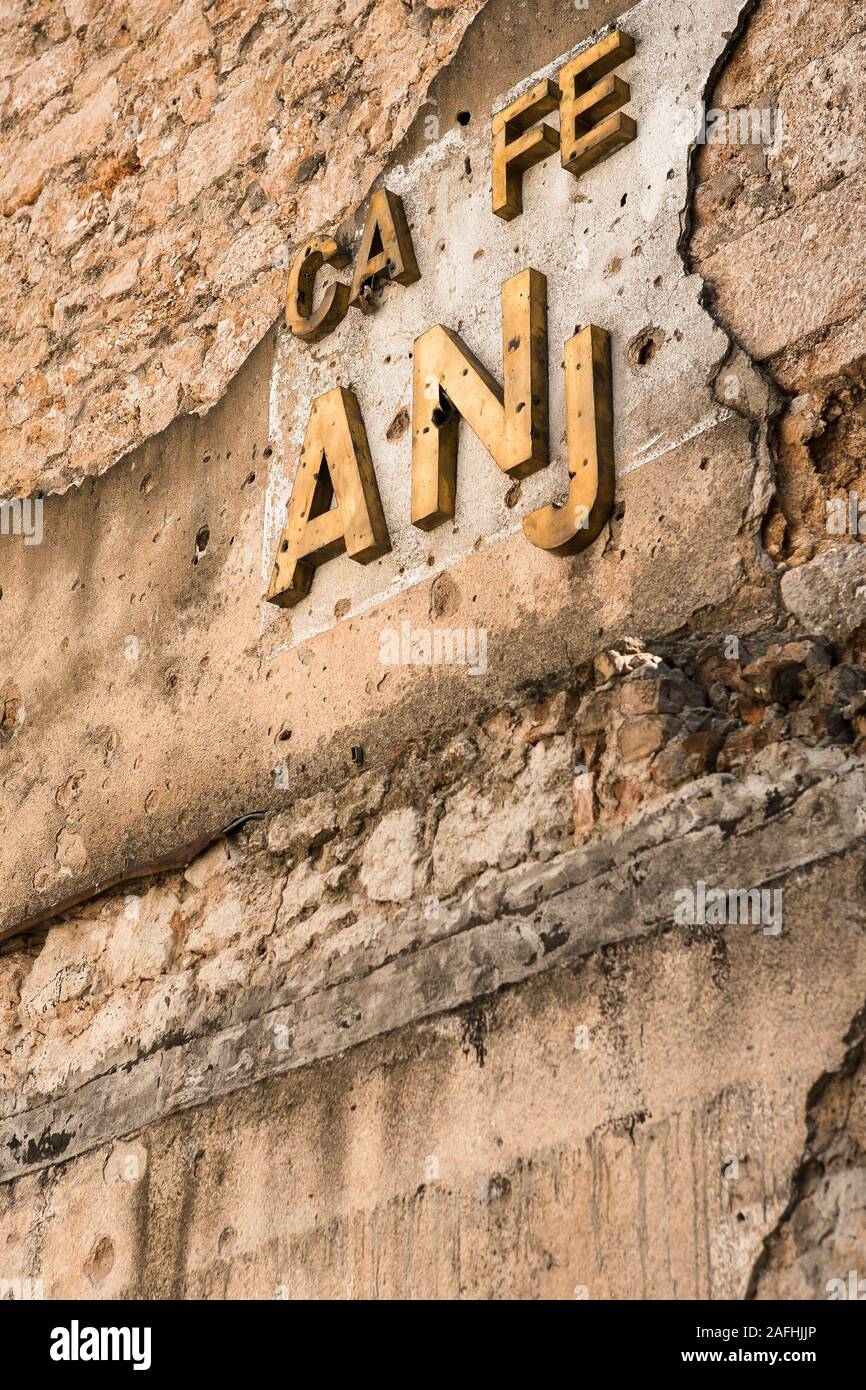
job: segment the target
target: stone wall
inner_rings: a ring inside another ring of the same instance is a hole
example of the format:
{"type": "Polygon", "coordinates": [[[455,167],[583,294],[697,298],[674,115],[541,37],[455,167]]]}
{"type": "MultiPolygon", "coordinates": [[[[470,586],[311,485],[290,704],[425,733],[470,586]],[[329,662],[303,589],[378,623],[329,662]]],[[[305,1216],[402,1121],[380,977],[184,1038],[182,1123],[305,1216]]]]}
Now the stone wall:
{"type": "Polygon", "coordinates": [[[827,546],[825,500],[850,488],[863,490],[864,457],[863,409],[866,342],[863,281],[855,228],[862,225],[866,195],[860,95],[866,43],[864,6],[857,1],[763,0],[753,15],[746,39],[732,54],[707,105],[777,112],[784,133],[776,148],[706,144],[696,162],[695,225],[689,249],[693,266],[705,280],[715,313],[784,394],[786,404],[778,426],[778,490],[764,523],[767,552],[782,565],[804,562],[827,546]]]}
{"type": "Polygon", "coordinates": [[[338,220],[359,202],[414,115],[434,73],[451,57],[478,0],[362,0],[303,7],[281,0],[151,0],[132,6],[100,0],[15,0],[0,19],[0,232],[3,413],[0,422],[0,494],[60,489],[105,469],[180,414],[209,408],[280,313],[290,249],[327,217],[338,220]]]}
{"type": "MultiPolygon", "coordinates": [[[[405,682],[355,766],[316,702],[353,674],[346,625],[300,649],[311,686],[272,694],[271,741],[297,777],[280,805],[177,868],[103,895],[0,947],[0,1277],[44,1279],[48,1297],[826,1297],[827,1281],[866,1267],[864,797],[866,793],[866,562],[857,537],[827,534],[825,501],[859,485],[863,470],[862,123],[866,10],[861,3],[748,4],[703,95],[708,107],[782,110],[785,137],[774,146],[707,145],[691,151],[681,253],[726,341],[706,383],[735,418],[674,459],[692,487],[627,481],[596,562],[628,591],[611,624],[594,614],[582,556],[552,598],[541,582],[513,592],[513,642],[534,648],[481,681],[405,682]],[[783,906],[776,919],[742,925],[678,918],[678,895],[703,883],[764,891],[783,906]],[[300,704],[317,747],[298,770],[296,721],[300,704]],[[667,508],[686,560],[665,571],[667,508]],[[628,565],[635,525],[651,558],[635,577],[628,565]],[[701,475],[714,491],[688,516],[701,475]]],[[[461,109],[481,70],[494,93],[516,75],[483,67],[509,25],[537,28],[541,62],[626,7],[569,17],[544,4],[529,19],[503,0],[485,5],[328,7],[301,27],[287,6],[150,6],[126,35],[111,6],[14,11],[2,37],[13,54],[1,136],[12,152],[0,191],[14,259],[0,309],[14,328],[3,475],[17,486],[55,489],[106,469],[105,512],[123,518],[126,492],[156,475],[191,493],[206,441],[220,439],[219,477],[232,478],[240,440],[266,445],[249,399],[263,348],[232,375],[279,314],[286,247],[328,215],[352,211],[425,98],[441,113],[461,109]],[[166,433],[115,469],[121,454],[166,425],[166,433]],[[170,420],[223,399],[200,425],[170,420]]],[[[387,617],[461,615],[473,594],[493,613],[506,552],[489,548],[492,583],[477,557],[388,609],[387,617]]],[[[32,755],[18,752],[27,681],[5,686],[6,823],[35,777],[32,755]]],[[[74,766],[58,783],[68,875],[94,818],[80,813],[74,766]]],[[[188,804],[206,795],[200,767],[179,772],[188,804]]],[[[157,718],[141,731],[140,757],[160,755],[157,718]]],[[[254,490],[237,527],[258,525],[254,490]]],[[[240,660],[224,671],[238,693],[240,660]]]]}

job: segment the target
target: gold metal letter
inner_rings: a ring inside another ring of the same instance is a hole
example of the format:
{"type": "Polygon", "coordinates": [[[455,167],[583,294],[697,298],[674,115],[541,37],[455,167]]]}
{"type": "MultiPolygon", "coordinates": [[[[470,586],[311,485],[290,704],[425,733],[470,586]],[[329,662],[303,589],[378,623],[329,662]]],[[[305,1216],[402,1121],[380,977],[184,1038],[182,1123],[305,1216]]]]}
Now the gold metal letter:
{"type": "Polygon", "coordinates": [[[561,160],[563,167],[577,176],[609,156],[617,149],[635,139],[637,130],[634,120],[619,110],[631,99],[630,85],[610,73],[615,68],[634,54],[634,40],[625,33],[615,31],[572,60],[559,72],[559,84],[561,88],[560,125],[561,160]]]}
{"type": "Polygon", "coordinates": [[[350,292],[346,285],[335,283],[328,287],[318,308],[312,309],[314,285],[317,273],[324,263],[340,269],[349,264],[349,258],[331,237],[313,237],[305,244],[294,261],[288,279],[286,302],[286,323],[293,334],[306,342],[317,341],[332,331],[346,315],[349,306],[350,292]]]}
{"type": "Polygon", "coordinates": [[[391,549],[363,420],[355,394],[345,388],[336,388],[314,399],[288,509],[287,521],[279,542],[267,600],[287,608],[309,594],[315,568],[345,551],[355,560],[365,565],[391,549]]]}
{"type": "Polygon", "coordinates": [[[375,191],[370,200],[364,229],[355,267],[350,297],[352,306],[366,311],[369,306],[370,291],[377,277],[383,276],[402,285],[408,285],[421,279],[401,198],[384,188],[375,191]]]}
{"type": "Polygon", "coordinates": [[[590,546],[605,525],[613,505],[615,482],[614,466],[612,385],[609,333],[591,324],[569,340],[565,346],[567,441],[569,484],[568,498],[561,507],[549,505],[528,514],[523,521],[525,535],[533,545],[560,555],[576,554],[590,546]]]}
{"type": "Polygon", "coordinates": [[[542,80],[492,118],[493,151],[492,156],[492,212],[508,222],[522,212],[522,176],[525,171],[557,151],[559,147],[559,133],[546,123],[538,127],[535,122],[555,109],[560,101],[560,89],[552,80],[542,80]]]}
{"type": "Polygon", "coordinates": [[[545,276],[534,269],[526,269],[502,284],[502,308],[504,391],[454,332],[438,324],[415,340],[413,365],[412,524],[429,531],[454,516],[459,423],[462,416],[501,469],[511,477],[522,479],[548,463],[547,309],[545,276]]]}

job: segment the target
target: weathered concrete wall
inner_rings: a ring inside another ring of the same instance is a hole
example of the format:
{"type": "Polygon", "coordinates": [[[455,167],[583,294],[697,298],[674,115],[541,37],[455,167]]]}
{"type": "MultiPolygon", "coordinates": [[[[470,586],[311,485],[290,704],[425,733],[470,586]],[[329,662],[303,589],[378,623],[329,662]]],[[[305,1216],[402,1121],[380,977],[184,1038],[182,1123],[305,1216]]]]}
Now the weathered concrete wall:
{"type": "MultiPolygon", "coordinates": [[[[857,538],[827,536],[824,500],[860,482],[862,253],[853,230],[860,215],[863,5],[706,4],[666,16],[708,36],[707,65],[688,102],[783,109],[785,137],[771,147],[671,145],[670,209],[622,219],[623,256],[590,266],[599,313],[614,298],[620,419],[618,506],[607,533],[588,554],[566,562],[530,552],[521,536],[498,537],[366,611],[293,634],[289,616],[261,620],[261,544],[285,442],[274,428],[274,382],[291,382],[281,326],[228,378],[276,318],[285,271],[253,264],[232,234],[259,154],[251,113],[214,194],[212,236],[226,235],[231,302],[255,325],[168,389],[169,414],[221,402],[117,461],[150,427],[120,410],[105,446],[36,460],[30,482],[62,487],[82,469],[103,474],[58,502],[54,548],[4,549],[3,614],[11,639],[2,696],[4,926],[122,864],[140,863],[257,805],[271,812],[180,870],[92,899],[62,921],[0,947],[0,1228],[7,1278],[43,1278],[48,1296],[825,1297],[827,1281],[866,1267],[866,1174],[862,1072],[866,978],[863,896],[866,692],[862,589],[866,570],[857,538]],[[378,668],[377,632],[403,622],[486,628],[488,673],[378,668]],[[782,893],[775,925],[678,921],[678,893],[699,884],[782,893]],[[644,257],[653,351],[628,362],[630,300],[644,257]],[[638,468],[642,430],[674,447],[638,468]],[[33,650],[14,645],[35,608],[43,617],[33,650]],[[349,744],[364,745],[364,769],[351,768],[349,744]]],[[[477,172],[494,99],[627,7],[572,12],[489,0],[448,62],[475,7],[381,10],[381,45],[352,71],[374,115],[363,169],[338,125],[347,179],[304,207],[298,234],[353,209],[380,162],[405,171],[423,152],[423,120],[408,126],[435,64],[447,64],[427,96],[443,136],[458,110],[471,112],[454,150],[477,172]],[[384,76],[404,60],[404,41],[430,65],[391,100],[384,76]]],[[[274,49],[302,65],[316,46],[288,40],[288,12],[269,8],[221,75],[221,47],[205,57],[232,91],[256,82],[274,49]]],[[[143,279],[125,293],[182,341],[201,310],[187,290],[164,315],[143,279]]],[[[177,191],[167,195],[166,242],[178,257],[197,214],[177,191]]],[[[575,214],[606,219],[614,165],[602,166],[575,214]]],[[[287,184],[254,209],[282,245],[287,184]]],[[[70,386],[63,421],[103,389],[95,380],[70,386]]],[[[61,34],[45,31],[40,71],[56,74],[61,34]]],[[[175,21],[156,14],[137,54],[151,52],[175,21]]],[[[383,440],[399,403],[384,400],[371,416],[383,440]]],[[[88,26],[89,62],[107,60],[101,30],[88,26]]],[[[119,90],[143,101],[130,67],[119,90]]],[[[124,179],[143,198],[143,169],[124,179]]]]}
{"type": "Polygon", "coordinates": [[[221,404],[206,419],[180,421],[100,481],[46,500],[46,538],[40,547],[14,547],[3,599],[10,630],[25,626],[34,607],[45,614],[41,643],[16,650],[7,681],[11,723],[6,776],[14,798],[2,823],[7,854],[0,870],[0,928],[109,878],[122,865],[147,862],[254,809],[269,809],[345,773],[352,745],[379,759],[412,731],[498,705],[523,681],[545,679],[560,663],[589,661],[601,641],[634,631],[658,637],[712,611],[729,630],[744,630],[770,607],[772,575],[759,547],[760,523],[771,489],[766,437],[774,402],[742,356],[730,364],[740,394],[732,404],[718,398],[717,376],[731,354],[731,340],[699,305],[701,281],[685,274],[677,246],[688,195],[686,144],[674,141],[677,96],[698,83],[724,49],[740,0],[724,0],[670,63],[671,79],[660,95],[652,76],[671,47],[645,10],[630,22],[648,53],[634,96],[647,111],[645,136],[624,152],[619,176],[642,190],[631,211],[601,166],[577,186],[558,166],[539,170],[522,224],[502,225],[485,204],[490,157],[486,115],[507,78],[524,77],[532,36],[549,64],[576,33],[571,14],[540,36],[533,12],[516,7],[527,42],[510,50],[511,73],[494,64],[501,29],[480,23],[448,74],[458,91],[429,94],[434,113],[473,105],[476,125],[440,124],[431,143],[424,113],[395,156],[424,273],[418,286],[392,290],[365,333],[350,321],[304,357],[279,334],[260,345],[221,404]],[[409,526],[410,435],[389,441],[390,426],[408,400],[413,339],[429,320],[455,324],[494,367],[501,356],[500,279],[527,262],[549,274],[553,463],[517,488],[505,482],[466,428],[461,433],[460,516],[427,536],[409,526]],[[309,601],[290,611],[262,603],[309,398],[331,379],[355,386],[367,420],[394,550],[366,570],[342,556],[319,574],[309,601]],[[590,313],[610,327],[614,343],[618,479],[616,521],[604,543],[569,561],[533,548],[519,531],[521,517],[564,489],[562,379],[555,348],[590,313]],[[488,633],[485,677],[382,664],[380,634],[405,622],[488,633]],[[659,349],[643,357],[632,346],[650,328],[659,349]],[[442,251],[444,231],[454,238],[452,269],[442,251]],[[480,247],[461,230],[461,221],[478,226],[480,247]],[[588,259],[567,256],[573,236],[588,259]],[[147,727],[160,727],[159,739],[140,738],[147,727]]]}

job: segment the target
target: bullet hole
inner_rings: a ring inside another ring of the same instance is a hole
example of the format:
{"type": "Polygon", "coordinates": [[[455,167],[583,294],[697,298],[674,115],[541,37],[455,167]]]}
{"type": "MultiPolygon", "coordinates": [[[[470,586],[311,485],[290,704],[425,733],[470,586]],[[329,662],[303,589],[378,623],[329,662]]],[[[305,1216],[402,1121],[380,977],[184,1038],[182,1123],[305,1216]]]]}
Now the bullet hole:
{"type": "Polygon", "coordinates": [[[397,411],[386,431],[386,439],[390,442],[396,442],[402,438],[408,429],[410,420],[408,408],[402,405],[397,411]]]}
{"type": "Polygon", "coordinates": [[[286,743],[292,738],[292,729],[285,727],[283,727],[277,736],[276,742],[281,743],[286,743]]]}
{"type": "Polygon", "coordinates": [[[518,479],[510,485],[505,495],[504,501],[506,508],[510,509],[514,507],[520,499],[521,493],[521,483],[518,479]]]}
{"type": "Polygon", "coordinates": [[[13,681],[7,680],[0,693],[0,741],[11,737],[18,724],[22,711],[22,699],[20,691],[13,681]]]}
{"type": "Polygon", "coordinates": [[[620,206],[625,207],[627,200],[628,194],[624,193],[621,198],[620,202],[620,206]]]}
{"type": "Polygon", "coordinates": [[[242,488],[252,485],[256,479],[256,472],[251,471],[247,476],[242,485],[241,484],[242,488]]]}
{"type": "Polygon", "coordinates": [[[662,286],[663,281],[663,277],[659,275],[653,280],[654,287],[658,288],[662,286]]]}
{"type": "Polygon", "coordinates": [[[362,745],[353,745],[351,748],[351,760],[354,765],[361,766],[364,760],[364,750],[362,745]]]}
{"type": "Polygon", "coordinates": [[[101,1285],[109,1275],[115,1263],[115,1247],[110,1237],[104,1236],[99,1239],[93,1247],[90,1254],[85,1262],[84,1271],[91,1284],[95,1286],[101,1285]]]}
{"type": "Polygon", "coordinates": [[[283,540],[280,546],[281,553],[285,553],[288,549],[288,540],[283,540]]]}
{"type": "Polygon", "coordinates": [[[467,177],[471,178],[472,172],[471,160],[469,156],[466,156],[464,160],[464,172],[467,177]]]}
{"type": "Polygon", "coordinates": [[[464,110],[457,112],[456,119],[458,124],[464,127],[470,123],[471,119],[471,112],[464,110]]]}
{"type": "Polygon", "coordinates": [[[430,593],[430,615],[432,621],[452,616],[460,606],[460,590],[456,583],[448,573],[437,574],[431,586],[430,593]]]}
{"type": "Polygon", "coordinates": [[[139,490],[141,495],[145,496],[148,495],[155,485],[152,475],[148,473],[142,479],[139,490]]]}
{"type": "Polygon", "coordinates": [[[669,169],[666,176],[668,180],[672,180],[675,176],[675,169],[669,169]]]}
{"type": "Polygon", "coordinates": [[[87,776],[82,770],[69,776],[64,784],[58,788],[55,794],[55,801],[64,811],[68,811],[79,795],[82,783],[87,776]]]}
{"type": "Polygon", "coordinates": [[[487,1188],[487,1200],[488,1204],[508,1199],[511,1194],[511,1183],[509,1179],[501,1175],[497,1174],[489,1180],[487,1188]]]}
{"type": "Polygon", "coordinates": [[[205,525],[199,529],[195,541],[195,551],[192,563],[197,566],[200,558],[206,553],[210,538],[209,528],[205,525]]]}
{"type": "Polygon", "coordinates": [[[654,357],[664,341],[665,335],[663,330],[654,326],[649,326],[636,335],[629,343],[627,349],[627,357],[632,366],[643,366],[648,364],[654,357]]]}
{"type": "Polygon", "coordinates": [[[520,337],[516,336],[509,341],[507,350],[510,352],[515,351],[520,345],[520,337]]]}
{"type": "Polygon", "coordinates": [[[700,460],[699,467],[700,471],[705,471],[709,464],[709,459],[705,457],[700,460]]]}
{"type": "Polygon", "coordinates": [[[231,1251],[236,1239],[236,1233],[234,1229],[230,1227],[226,1227],[221,1233],[218,1240],[218,1253],[222,1255],[231,1251]]]}
{"type": "Polygon", "coordinates": [[[263,451],[263,457],[268,458],[272,457],[273,451],[272,446],[267,446],[263,451]]]}

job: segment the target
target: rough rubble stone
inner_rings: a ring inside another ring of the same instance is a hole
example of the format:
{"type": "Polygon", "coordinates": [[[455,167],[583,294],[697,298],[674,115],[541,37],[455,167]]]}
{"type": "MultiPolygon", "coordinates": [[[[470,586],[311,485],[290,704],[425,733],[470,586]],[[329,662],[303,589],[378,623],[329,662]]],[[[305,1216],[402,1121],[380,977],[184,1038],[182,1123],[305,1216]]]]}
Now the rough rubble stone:
{"type": "Polygon", "coordinates": [[[831,550],[809,562],[790,570],[782,576],[781,591],[784,604],[806,631],[825,638],[839,646],[844,646],[861,627],[866,617],[866,546],[850,545],[831,550]]]}

